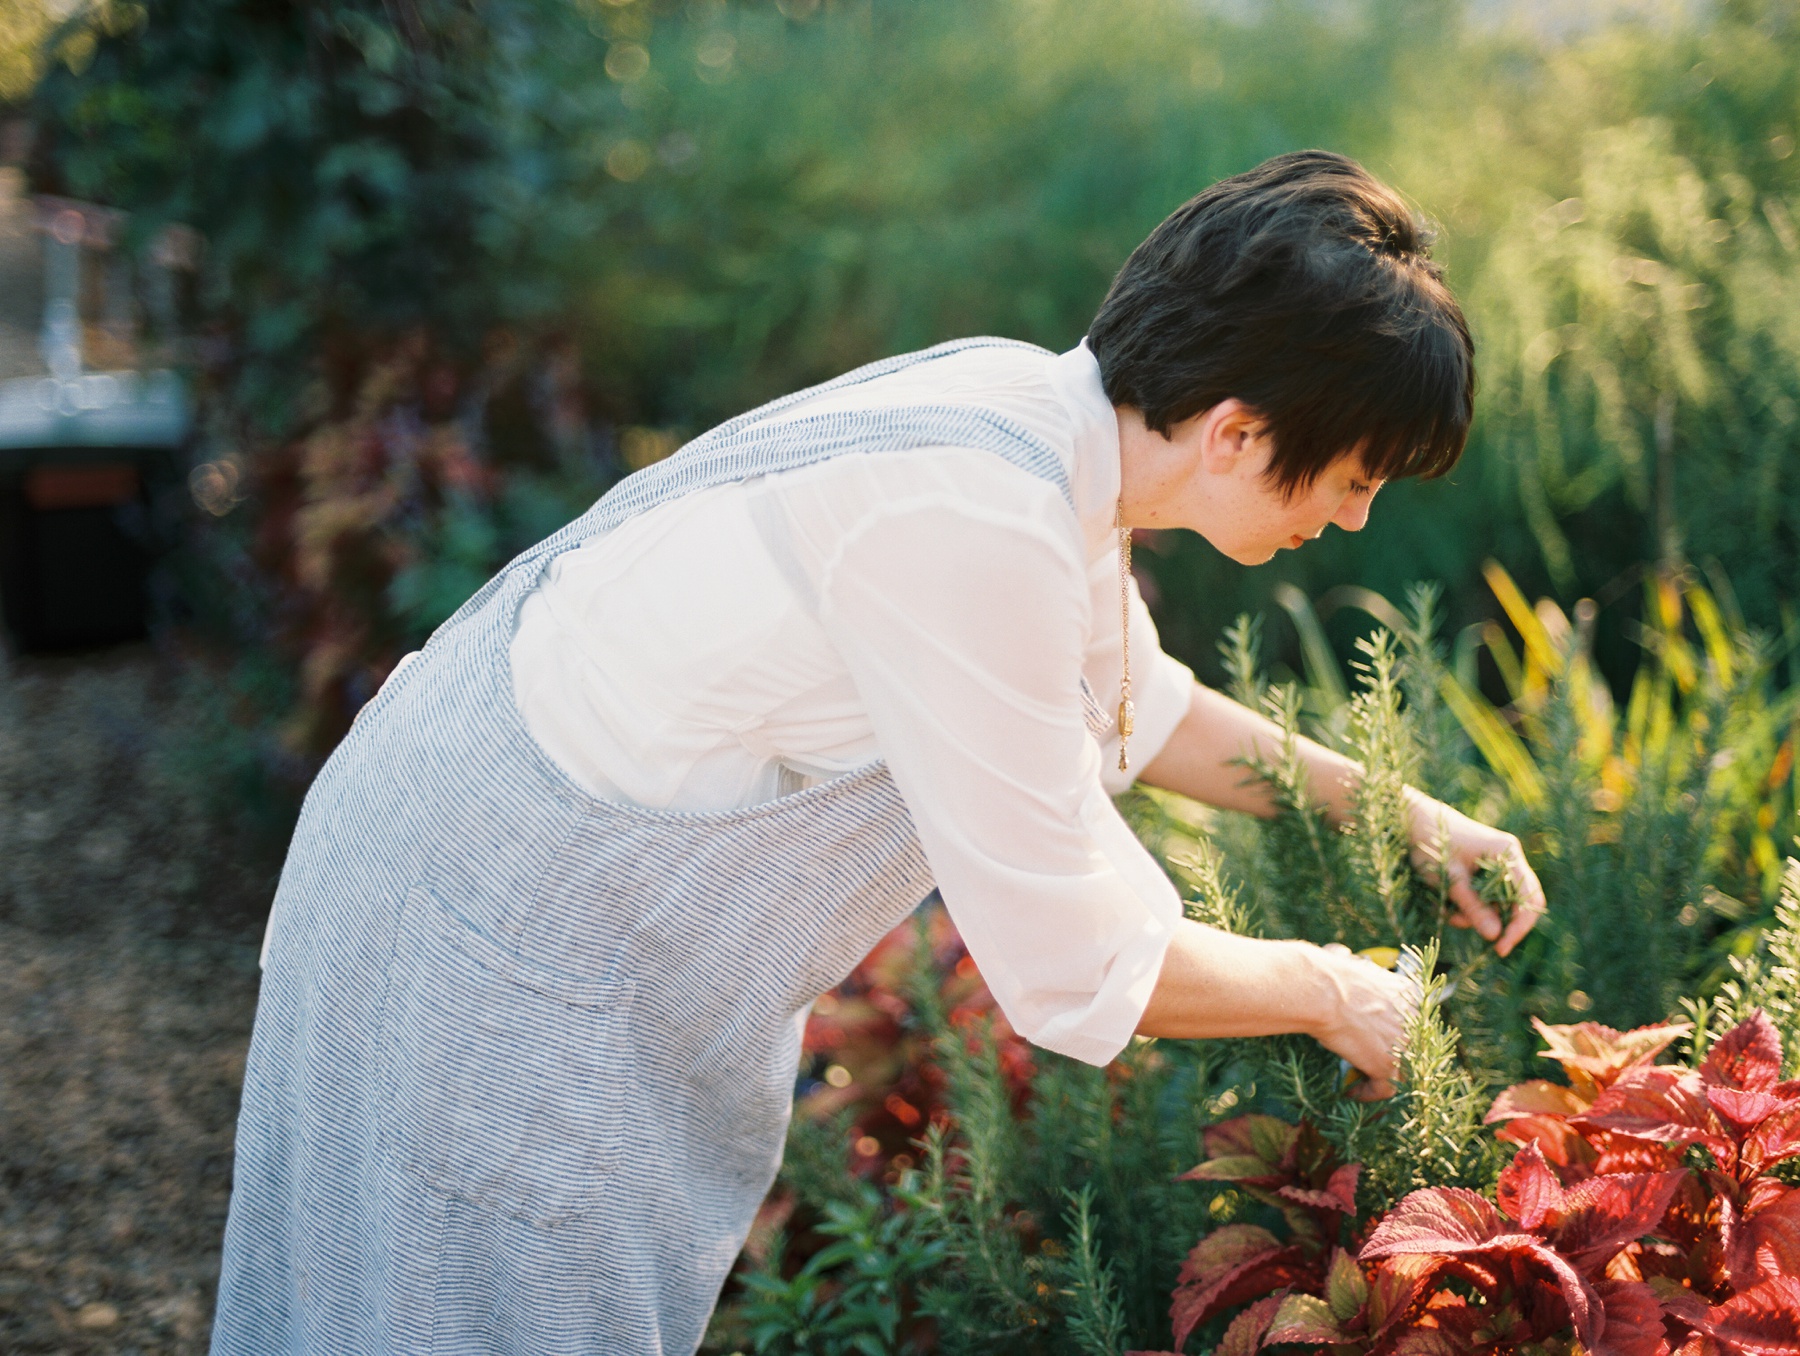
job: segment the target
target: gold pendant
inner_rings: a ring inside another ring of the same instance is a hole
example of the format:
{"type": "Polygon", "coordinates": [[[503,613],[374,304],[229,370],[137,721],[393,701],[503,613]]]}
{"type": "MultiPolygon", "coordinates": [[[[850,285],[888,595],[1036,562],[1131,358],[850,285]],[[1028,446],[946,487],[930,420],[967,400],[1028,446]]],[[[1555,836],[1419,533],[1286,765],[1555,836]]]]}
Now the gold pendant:
{"type": "Polygon", "coordinates": [[[1134,723],[1135,709],[1133,703],[1128,699],[1120,702],[1117,719],[1118,727],[1122,740],[1130,738],[1134,731],[1134,723]]]}

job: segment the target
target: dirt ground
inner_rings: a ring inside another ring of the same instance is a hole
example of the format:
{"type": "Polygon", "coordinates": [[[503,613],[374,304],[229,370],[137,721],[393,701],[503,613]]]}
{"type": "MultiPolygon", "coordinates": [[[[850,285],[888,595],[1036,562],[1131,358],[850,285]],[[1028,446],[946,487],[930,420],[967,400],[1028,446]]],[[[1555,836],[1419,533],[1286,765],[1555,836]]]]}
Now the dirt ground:
{"type": "Polygon", "coordinates": [[[257,986],[256,949],[273,884],[271,857],[200,812],[193,791],[159,773],[158,742],[182,717],[173,682],[148,646],[71,657],[7,659],[0,671],[0,1353],[143,1356],[205,1352],[230,1180],[233,1127],[257,986]]]}

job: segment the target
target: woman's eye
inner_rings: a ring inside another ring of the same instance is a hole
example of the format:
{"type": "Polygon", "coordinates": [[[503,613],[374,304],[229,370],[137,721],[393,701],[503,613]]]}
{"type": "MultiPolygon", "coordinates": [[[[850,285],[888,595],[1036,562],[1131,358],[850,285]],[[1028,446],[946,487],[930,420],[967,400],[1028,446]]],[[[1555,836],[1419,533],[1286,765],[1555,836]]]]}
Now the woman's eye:
{"type": "Polygon", "coordinates": [[[1370,484],[1363,482],[1352,481],[1350,487],[1352,494],[1361,495],[1369,493],[1371,489],[1370,484]]]}

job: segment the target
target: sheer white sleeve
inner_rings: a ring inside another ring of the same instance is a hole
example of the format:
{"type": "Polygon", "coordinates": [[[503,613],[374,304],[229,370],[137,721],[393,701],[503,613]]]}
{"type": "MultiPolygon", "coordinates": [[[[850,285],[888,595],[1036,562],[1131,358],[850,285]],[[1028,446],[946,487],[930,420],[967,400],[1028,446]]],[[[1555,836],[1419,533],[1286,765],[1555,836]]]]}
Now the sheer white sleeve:
{"type": "MultiPolygon", "coordinates": [[[[1041,1046],[1099,1065],[1112,1059],[1132,1036],[1154,987],[1180,908],[1177,892],[1114,810],[1102,772],[1102,750],[1087,732],[1078,695],[1088,637],[1091,586],[1075,535],[1040,517],[984,508],[966,496],[923,494],[878,505],[840,536],[820,578],[820,620],[845,660],[897,785],[906,799],[947,906],[1003,1011],[1018,1031],[1041,1046]]],[[[1179,664],[1159,659],[1154,630],[1139,603],[1132,630],[1141,733],[1133,739],[1133,763],[1147,763],[1173,728],[1179,664]]]]}

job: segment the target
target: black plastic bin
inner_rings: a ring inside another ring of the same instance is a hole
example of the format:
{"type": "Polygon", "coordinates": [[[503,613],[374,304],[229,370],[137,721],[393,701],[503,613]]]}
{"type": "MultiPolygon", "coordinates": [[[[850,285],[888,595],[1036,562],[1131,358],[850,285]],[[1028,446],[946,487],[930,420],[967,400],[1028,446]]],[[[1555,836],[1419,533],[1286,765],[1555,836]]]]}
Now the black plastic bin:
{"type": "Polygon", "coordinates": [[[176,466],[192,425],[185,391],[174,373],[93,373],[0,382],[0,613],[15,644],[24,649],[75,648],[143,636],[148,620],[147,580],[153,554],[150,508],[156,493],[178,483],[176,466]]]}
{"type": "Polygon", "coordinates": [[[169,449],[106,448],[0,449],[0,609],[16,645],[29,650],[59,649],[112,643],[143,637],[148,623],[147,581],[154,554],[150,531],[150,498],[153,488],[168,484],[174,473],[169,449]]]}

